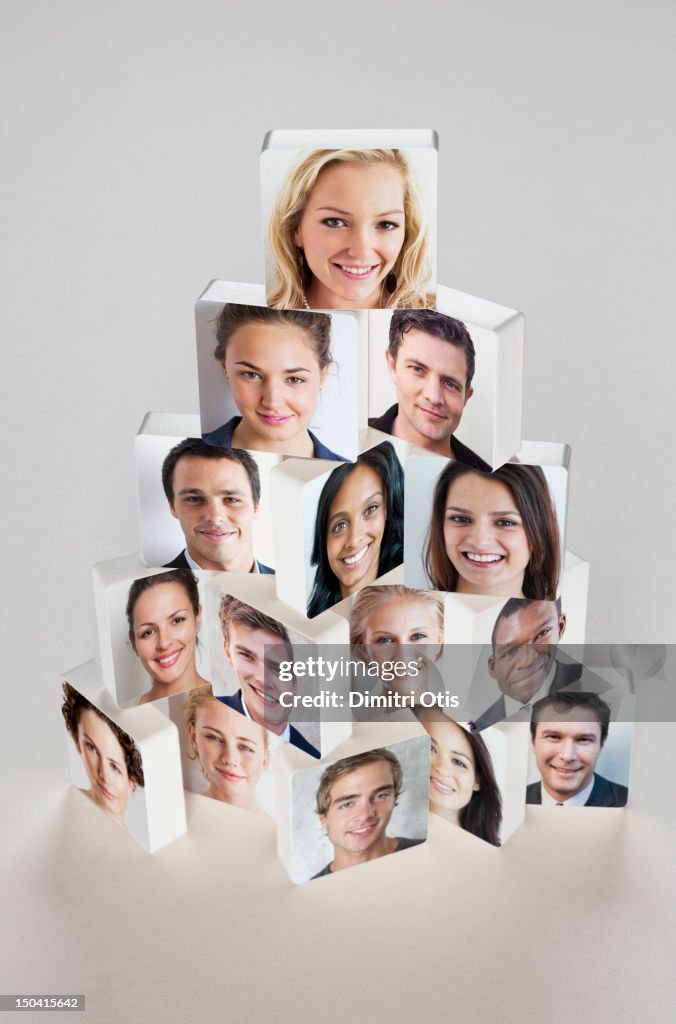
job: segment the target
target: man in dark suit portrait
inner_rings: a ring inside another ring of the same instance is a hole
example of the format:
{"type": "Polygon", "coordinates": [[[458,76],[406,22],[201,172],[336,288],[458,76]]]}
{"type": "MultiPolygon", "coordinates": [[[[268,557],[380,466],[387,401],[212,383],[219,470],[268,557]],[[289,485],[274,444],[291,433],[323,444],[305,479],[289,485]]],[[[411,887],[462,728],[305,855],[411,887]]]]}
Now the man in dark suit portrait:
{"type": "Polygon", "coordinates": [[[495,680],[502,695],[469,726],[474,731],[479,731],[530,708],[534,701],[570,685],[580,678],[582,665],[557,657],[556,646],[563,636],[567,617],[562,613],[560,599],[555,602],[511,598],[506,601],[496,619],[491,640],[491,654],[488,660],[488,674],[495,680]]]}
{"type": "Polygon", "coordinates": [[[537,702],[533,708],[530,728],[534,755],[541,780],[527,786],[526,803],[531,804],[570,806],[623,807],[627,804],[628,788],[607,779],[595,772],[596,765],[607,740],[610,720],[610,707],[596,693],[565,691],[537,702]]]}
{"type": "Polygon", "coordinates": [[[274,571],[256,560],[253,551],[253,523],[258,514],[261,488],[258,467],[252,456],[246,451],[219,448],[205,443],[200,439],[189,438],[176,445],[165,458],[162,469],[162,482],[172,515],[179,521],[186,541],[186,548],[164,567],[215,570],[249,573],[270,573],[274,571]]]}
{"type": "Polygon", "coordinates": [[[295,659],[288,633],[283,624],[231,595],[223,595],[219,612],[226,656],[234,671],[241,688],[234,695],[217,699],[313,757],[320,757],[319,752],[289,721],[291,709],[280,704],[280,694],[295,690],[295,683],[280,683],[281,661],[295,659]]]}
{"type": "Polygon", "coordinates": [[[490,472],[490,466],[454,437],[466,405],[474,391],[471,386],[475,364],[475,352],[473,343],[464,323],[431,309],[395,310],[390,321],[389,344],[386,356],[389,371],[396,390],[397,402],[381,416],[369,419],[369,426],[433,452],[449,457],[480,470],[490,472]]]}

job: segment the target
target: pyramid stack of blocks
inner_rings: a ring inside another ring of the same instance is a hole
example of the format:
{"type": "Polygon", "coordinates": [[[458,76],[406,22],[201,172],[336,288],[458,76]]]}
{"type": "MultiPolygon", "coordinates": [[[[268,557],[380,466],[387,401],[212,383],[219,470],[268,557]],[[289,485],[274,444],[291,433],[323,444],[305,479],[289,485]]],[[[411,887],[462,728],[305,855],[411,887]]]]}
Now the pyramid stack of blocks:
{"type": "Polygon", "coordinates": [[[244,809],[275,820],[279,856],[295,883],[319,877],[426,842],[429,812],[439,814],[461,840],[503,845],[524,820],[526,804],[617,807],[627,804],[632,696],[592,673],[557,645],[565,630],[567,652],[584,644],[589,565],[566,548],[570,450],[566,444],[522,439],[523,314],[435,283],[437,142],[433,132],[269,132],[261,156],[266,286],[212,281],[195,304],[199,416],[148,412],[136,438],[141,552],[93,568],[100,657],[62,675],[60,693],[73,783],[148,851],[156,851],[186,832],[185,790],[217,801],[236,829],[244,809]]]}

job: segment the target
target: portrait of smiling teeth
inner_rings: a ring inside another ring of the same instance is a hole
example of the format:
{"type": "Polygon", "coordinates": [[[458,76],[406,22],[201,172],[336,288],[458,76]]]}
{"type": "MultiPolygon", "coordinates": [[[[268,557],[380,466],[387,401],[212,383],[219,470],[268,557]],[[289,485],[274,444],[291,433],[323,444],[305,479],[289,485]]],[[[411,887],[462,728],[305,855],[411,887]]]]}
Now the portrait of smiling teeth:
{"type": "Polygon", "coordinates": [[[362,268],[352,267],[340,265],[342,270],[346,272],[355,276],[362,276],[368,273],[374,269],[376,265],[371,266],[362,268]]]}

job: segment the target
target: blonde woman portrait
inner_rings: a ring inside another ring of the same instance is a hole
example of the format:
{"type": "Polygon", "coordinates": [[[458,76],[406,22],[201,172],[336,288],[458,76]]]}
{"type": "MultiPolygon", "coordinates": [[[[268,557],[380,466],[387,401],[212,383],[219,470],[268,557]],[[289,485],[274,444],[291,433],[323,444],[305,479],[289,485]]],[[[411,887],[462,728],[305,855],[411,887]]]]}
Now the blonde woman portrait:
{"type": "Polygon", "coordinates": [[[444,638],[444,611],[441,597],[433,591],[416,589],[398,585],[370,586],[360,591],[355,599],[350,618],[351,658],[368,663],[386,664],[416,662],[415,671],[390,682],[386,688],[390,692],[425,691],[430,684],[429,672],[433,665],[441,656],[444,638]]]}
{"type": "Polygon", "coordinates": [[[406,158],[400,149],[323,149],[306,152],[290,171],[276,199],[268,225],[267,243],[274,270],[268,284],[268,304],[274,308],[335,309],[365,309],[433,306],[434,300],[428,230],[422,204],[406,158]]]}
{"type": "Polygon", "coordinates": [[[270,759],[267,731],[260,725],[214,698],[209,685],[190,691],[184,705],[184,719],[192,758],[198,761],[201,771],[208,784],[207,797],[245,809],[263,813],[256,796],[256,786],[269,767],[270,759]]]}

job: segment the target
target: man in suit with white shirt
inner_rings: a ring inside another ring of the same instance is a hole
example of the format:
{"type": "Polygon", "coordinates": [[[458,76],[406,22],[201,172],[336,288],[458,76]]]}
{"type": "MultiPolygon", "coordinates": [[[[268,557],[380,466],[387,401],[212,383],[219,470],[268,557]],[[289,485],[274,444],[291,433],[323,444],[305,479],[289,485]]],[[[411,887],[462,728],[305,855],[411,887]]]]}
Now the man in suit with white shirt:
{"type": "Polygon", "coordinates": [[[216,698],[273,733],[281,740],[288,742],[314,757],[320,757],[319,751],[289,722],[290,709],[280,703],[281,693],[296,689],[296,683],[282,684],[279,678],[281,661],[294,659],[293,648],[287,631],[282,623],[227,593],[222,598],[219,612],[226,656],[234,671],[240,688],[234,695],[216,698]]]}
{"type": "Polygon", "coordinates": [[[272,569],[255,559],[253,548],[253,525],[259,510],[261,487],[258,467],[253,457],[244,450],[218,448],[199,439],[189,438],[173,447],[164,460],[162,471],[162,480],[171,513],[180,523],[186,542],[186,548],[164,567],[254,573],[274,573],[272,569]]]}
{"type": "Polygon", "coordinates": [[[543,699],[534,705],[531,720],[531,733],[534,756],[542,779],[527,786],[526,803],[554,806],[566,806],[625,807],[628,796],[627,787],[605,778],[594,770],[607,740],[610,720],[610,707],[595,693],[565,691],[543,699]]]}

